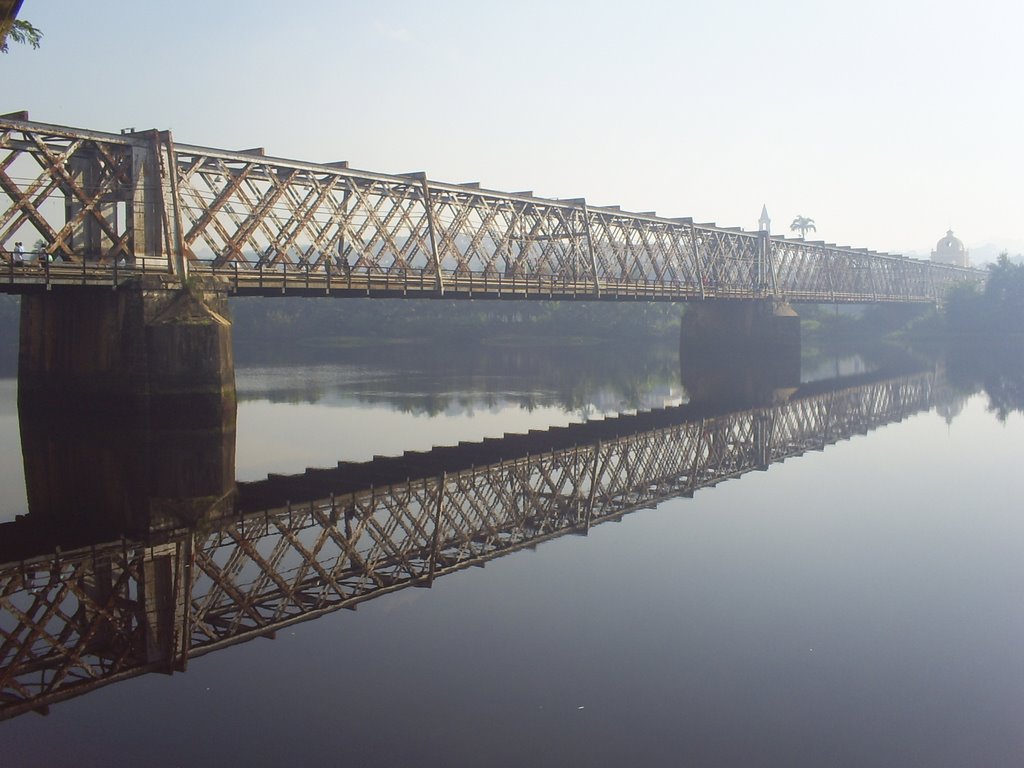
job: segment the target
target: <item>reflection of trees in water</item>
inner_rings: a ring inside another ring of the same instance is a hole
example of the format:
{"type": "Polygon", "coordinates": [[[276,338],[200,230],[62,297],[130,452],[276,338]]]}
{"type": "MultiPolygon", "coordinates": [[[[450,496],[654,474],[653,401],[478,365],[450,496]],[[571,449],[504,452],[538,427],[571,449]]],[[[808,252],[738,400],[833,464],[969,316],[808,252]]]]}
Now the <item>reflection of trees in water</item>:
{"type": "MultiPolygon", "coordinates": [[[[239,390],[239,401],[258,399],[295,404],[347,399],[364,404],[380,404],[412,415],[468,415],[514,405],[528,412],[551,406],[585,419],[597,413],[644,408],[655,405],[653,394],[680,386],[679,355],[676,344],[631,344],[619,343],[558,347],[509,347],[453,343],[427,344],[397,344],[335,350],[262,348],[259,360],[269,372],[281,368],[283,385],[255,391],[239,390]]],[[[1024,358],[1018,350],[989,350],[979,347],[957,347],[947,351],[945,388],[936,394],[937,411],[950,421],[960,412],[966,399],[982,390],[989,398],[989,410],[1003,421],[1014,411],[1024,412],[1024,358]]],[[[863,348],[857,368],[900,370],[908,365],[907,351],[887,344],[863,348]]],[[[834,366],[846,375],[846,362],[824,354],[819,360],[804,359],[804,370],[834,366]]]]}
{"type": "Polygon", "coordinates": [[[239,390],[239,400],[265,399],[274,402],[319,402],[333,397],[350,398],[364,404],[383,403],[406,414],[472,414],[480,409],[493,410],[512,404],[530,412],[541,407],[556,407],[583,415],[608,408],[616,410],[650,407],[653,392],[679,385],[678,350],[674,344],[610,344],[557,347],[506,347],[469,344],[412,344],[333,350],[289,350],[278,360],[264,347],[262,361],[270,371],[276,366],[310,370],[307,379],[287,375],[285,385],[253,391],[239,390]]]}
{"type": "Polygon", "coordinates": [[[951,387],[966,396],[983,390],[989,399],[987,410],[995,415],[1002,423],[1014,412],[1024,412],[1024,350],[1017,348],[974,346],[957,346],[949,349],[946,360],[947,378],[951,387]]]}
{"type": "Polygon", "coordinates": [[[1014,374],[998,373],[986,378],[984,386],[989,398],[989,410],[995,413],[999,421],[1005,421],[1011,412],[1017,411],[1024,412],[1024,371],[1019,370],[1014,374]]]}

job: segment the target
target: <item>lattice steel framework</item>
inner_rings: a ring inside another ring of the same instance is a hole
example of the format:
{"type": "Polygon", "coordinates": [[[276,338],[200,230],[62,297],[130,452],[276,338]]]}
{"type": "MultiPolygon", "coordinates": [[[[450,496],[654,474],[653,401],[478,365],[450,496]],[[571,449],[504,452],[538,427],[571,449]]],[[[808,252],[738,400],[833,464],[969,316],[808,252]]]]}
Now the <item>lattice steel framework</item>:
{"type": "Polygon", "coordinates": [[[796,399],[781,405],[688,421],[683,410],[664,411],[665,426],[630,432],[643,418],[621,417],[622,435],[449,473],[441,473],[227,520],[209,533],[187,532],[160,546],[123,542],[0,566],[0,718],[10,717],[136,673],[182,669],[187,659],[409,586],[429,585],[438,576],[613,519],[672,497],[692,495],[696,490],[904,418],[932,407],[934,375],[921,374],[796,399]]]}
{"type": "Polygon", "coordinates": [[[589,205],[583,200],[558,200],[429,181],[424,174],[390,175],[354,170],[344,163],[314,164],[265,157],[261,150],[233,152],[175,144],[168,133],[150,132],[111,135],[0,117],[0,207],[0,247],[9,257],[12,240],[44,241],[46,251],[63,259],[38,276],[7,263],[6,286],[30,283],[116,282],[145,267],[183,275],[188,270],[219,274],[237,293],[437,296],[662,299],[666,300],[775,298],[795,302],[935,302],[952,283],[984,279],[978,271],[822,243],[808,242],[589,205]]]}
{"type": "Polygon", "coordinates": [[[50,702],[148,671],[170,672],[182,666],[188,650],[183,646],[188,583],[184,577],[192,540],[188,537],[156,547],[119,542],[78,552],[10,564],[0,571],[0,720],[30,710],[45,711],[50,702]]]}

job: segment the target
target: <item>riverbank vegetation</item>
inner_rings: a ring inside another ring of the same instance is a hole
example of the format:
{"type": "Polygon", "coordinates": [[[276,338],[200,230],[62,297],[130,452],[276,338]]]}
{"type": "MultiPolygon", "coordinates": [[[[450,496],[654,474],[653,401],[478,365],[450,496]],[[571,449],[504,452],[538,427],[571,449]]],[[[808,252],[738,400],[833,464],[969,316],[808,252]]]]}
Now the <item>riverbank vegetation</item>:
{"type": "Polygon", "coordinates": [[[641,338],[677,339],[681,313],[678,306],[666,303],[457,301],[410,299],[406,300],[277,298],[273,299],[243,298],[231,300],[235,342],[243,345],[281,340],[305,346],[344,347],[412,340],[439,340],[465,343],[550,345],[591,344],[607,341],[635,341],[641,338]]]}
{"type": "Polygon", "coordinates": [[[239,382],[238,401],[267,400],[274,402],[317,402],[328,396],[372,404],[386,401],[395,409],[416,414],[459,413],[511,402],[530,412],[536,408],[553,406],[588,417],[596,410],[607,413],[630,409],[660,407],[668,397],[679,394],[680,361],[677,344],[655,343],[616,346],[613,350],[595,345],[539,346],[400,341],[388,344],[354,346],[343,350],[270,344],[260,348],[241,348],[236,358],[239,368],[262,369],[283,367],[304,371],[307,379],[298,385],[290,379],[279,391],[273,385],[277,378],[262,376],[239,382]]]}
{"type": "Polygon", "coordinates": [[[881,304],[877,305],[801,305],[797,309],[801,319],[801,344],[804,355],[822,352],[843,354],[861,351],[865,345],[905,344],[909,329],[916,328],[936,317],[935,308],[925,305],[881,304]]]}
{"type": "Polygon", "coordinates": [[[988,266],[989,274],[985,284],[961,284],[951,290],[941,308],[924,305],[885,304],[856,307],[807,306],[799,308],[804,339],[813,343],[831,345],[882,338],[920,345],[939,347],[962,344],[995,347],[1013,346],[1019,348],[1024,344],[1024,266],[1003,253],[996,262],[988,266]]]}
{"type": "Polygon", "coordinates": [[[1024,264],[1014,263],[1004,251],[994,264],[989,265],[989,277],[983,288],[972,285],[962,285],[951,291],[945,307],[944,318],[947,330],[952,336],[991,342],[1024,341],[1024,264]]]}
{"type": "Polygon", "coordinates": [[[988,397],[987,410],[995,415],[999,421],[1005,422],[1012,413],[1024,413],[1024,356],[1017,354],[1006,354],[1006,350],[989,345],[952,344],[945,351],[944,358],[947,380],[951,388],[967,396],[982,390],[988,397]]]}

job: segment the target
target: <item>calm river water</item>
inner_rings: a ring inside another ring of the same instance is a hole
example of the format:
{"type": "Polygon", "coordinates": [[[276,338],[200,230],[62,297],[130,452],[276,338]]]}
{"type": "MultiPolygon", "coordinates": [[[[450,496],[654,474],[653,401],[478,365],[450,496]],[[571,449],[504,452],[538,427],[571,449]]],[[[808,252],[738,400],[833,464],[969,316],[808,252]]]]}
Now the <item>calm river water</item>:
{"type": "MultiPolygon", "coordinates": [[[[675,349],[449,352],[395,347],[378,354],[352,349],[327,360],[256,360],[239,354],[235,478],[242,483],[350,462],[338,470],[359,503],[295,534],[321,570],[305,565],[321,593],[288,591],[302,567],[273,550],[283,533],[246,545],[244,524],[216,524],[196,535],[191,568],[199,571],[203,545],[222,553],[209,559],[242,591],[256,583],[252,562],[264,564],[263,593],[286,593],[287,609],[254,603],[206,618],[191,647],[279,610],[281,622],[262,636],[214,643],[172,674],[132,673],[130,633],[64,629],[66,645],[88,644],[92,667],[71,673],[59,651],[41,641],[89,614],[70,597],[100,594],[98,564],[57,584],[40,563],[40,546],[17,533],[37,511],[29,509],[13,378],[0,381],[0,525],[6,574],[0,582],[0,762],[5,766],[549,765],[610,766],[1011,766],[1024,764],[1024,532],[1020,380],[941,364],[856,357],[804,361],[801,379],[763,382],[750,371],[682,367],[675,349]],[[372,458],[589,421],[611,422],[584,432],[578,427],[455,454],[425,453],[399,468],[372,458]],[[324,594],[338,550],[359,597],[337,612],[324,594]],[[45,684],[69,691],[51,700],[48,713],[2,714],[45,684]],[[365,524],[376,541],[407,542],[368,548],[351,531],[365,524]],[[449,483],[439,511],[431,511],[431,483],[449,483]],[[102,687],[70,682],[102,675],[107,663],[112,681],[102,687]],[[507,506],[516,522],[505,529],[495,518],[507,506]],[[641,408],[656,415],[614,420],[641,408]]],[[[104,531],[57,556],[68,563],[120,540],[104,531]]],[[[207,588],[195,583],[193,611],[207,588]]],[[[280,496],[270,482],[249,487],[280,496]]],[[[244,601],[228,588],[219,599],[244,601]]]]}

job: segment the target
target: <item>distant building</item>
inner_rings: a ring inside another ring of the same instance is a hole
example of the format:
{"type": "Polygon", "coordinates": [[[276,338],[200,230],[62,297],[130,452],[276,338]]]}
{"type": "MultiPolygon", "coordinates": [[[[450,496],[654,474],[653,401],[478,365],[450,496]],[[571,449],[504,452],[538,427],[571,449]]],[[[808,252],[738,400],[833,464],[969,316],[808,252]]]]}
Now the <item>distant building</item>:
{"type": "Polygon", "coordinates": [[[960,239],[954,236],[951,228],[944,237],[938,241],[935,248],[931,253],[931,261],[965,267],[970,266],[969,259],[969,253],[960,239]]]}
{"type": "Polygon", "coordinates": [[[761,214],[758,223],[759,231],[770,232],[770,219],[766,209],[766,205],[763,204],[761,214]]]}

